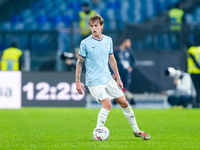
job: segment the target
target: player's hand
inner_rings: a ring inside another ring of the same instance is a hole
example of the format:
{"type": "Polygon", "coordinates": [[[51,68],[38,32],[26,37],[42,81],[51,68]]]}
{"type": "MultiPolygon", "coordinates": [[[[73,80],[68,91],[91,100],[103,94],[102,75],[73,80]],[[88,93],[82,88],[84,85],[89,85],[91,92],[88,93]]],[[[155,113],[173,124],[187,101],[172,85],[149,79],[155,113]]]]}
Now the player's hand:
{"type": "Polygon", "coordinates": [[[124,88],[123,85],[122,81],[120,80],[122,79],[117,79],[117,83],[120,87],[122,90],[124,88]]]}
{"type": "Polygon", "coordinates": [[[76,88],[77,92],[81,95],[83,94],[83,90],[85,90],[84,85],[80,82],[76,82],[76,88]]]}

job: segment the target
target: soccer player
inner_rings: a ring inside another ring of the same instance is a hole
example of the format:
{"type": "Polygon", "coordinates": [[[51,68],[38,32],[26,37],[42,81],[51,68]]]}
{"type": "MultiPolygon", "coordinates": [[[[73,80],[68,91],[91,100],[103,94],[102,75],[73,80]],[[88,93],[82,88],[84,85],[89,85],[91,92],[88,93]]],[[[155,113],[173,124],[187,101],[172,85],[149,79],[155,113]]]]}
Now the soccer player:
{"type": "Polygon", "coordinates": [[[104,22],[103,18],[98,14],[93,15],[95,16],[91,16],[88,23],[90,27],[92,34],[86,38],[81,42],[80,47],[79,55],[76,67],[76,88],[79,94],[83,94],[83,90],[85,90],[84,86],[80,80],[82,69],[83,62],[85,61],[86,73],[86,84],[91,94],[98,102],[102,104],[102,107],[98,115],[97,122],[97,127],[102,127],[105,123],[110,110],[112,106],[110,99],[114,99],[122,108],[124,114],[131,126],[135,137],[140,137],[145,140],[150,139],[150,135],[142,131],[140,131],[137,125],[133,110],[126,99],[123,92],[122,93],[123,84],[120,78],[115,58],[113,54],[113,46],[112,39],[107,36],[102,34],[104,22]],[[116,77],[116,82],[112,77],[109,68],[108,63],[109,63],[116,77]]]}

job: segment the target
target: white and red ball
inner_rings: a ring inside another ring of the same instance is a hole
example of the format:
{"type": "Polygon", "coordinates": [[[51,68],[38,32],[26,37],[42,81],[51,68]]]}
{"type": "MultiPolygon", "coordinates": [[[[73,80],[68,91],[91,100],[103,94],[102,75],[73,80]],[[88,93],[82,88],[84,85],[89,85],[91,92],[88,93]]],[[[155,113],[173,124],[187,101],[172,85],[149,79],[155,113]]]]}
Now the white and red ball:
{"type": "Polygon", "coordinates": [[[107,127],[103,126],[104,127],[96,127],[93,131],[93,140],[98,140],[103,141],[108,140],[110,133],[107,127]]]}

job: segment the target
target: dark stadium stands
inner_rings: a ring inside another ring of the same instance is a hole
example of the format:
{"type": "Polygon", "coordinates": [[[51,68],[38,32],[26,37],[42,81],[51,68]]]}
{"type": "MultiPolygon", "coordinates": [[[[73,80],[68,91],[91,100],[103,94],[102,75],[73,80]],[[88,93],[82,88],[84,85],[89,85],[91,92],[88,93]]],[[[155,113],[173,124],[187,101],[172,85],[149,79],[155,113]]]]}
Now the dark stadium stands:
{"type": "MultiPolygon", "coordinates": [[[[192,41],[198,44],[200,43],[200,24],[200,0],[6,0],[3,4],[0,0],[0,56],[5,48],[9,47],[10,41],[13,39],[17,39],[19,43],[19,48],[24,51],[28,51],[30,63],[30,71],[64,71],[66,65],[61,61],[59,56],[63,52],[73,52],[80,44],[81,39],[78,21],[79,19],[78,14],[81,9],[81,3],[84,1],[89,1],[91,8],[95,9],[105,20],[103,33],[113,38],[114,48],[119,46],[121,38],[127,37],[131,39],[132,43],[132,49],[134,50],[139,61],[140,68],[136,70],[133,79],[139,79],[136,77],[140,77],[139,83],[150,81],[149,84],[154,86],[147,86],[140,88],[137,86],[133,87],[135,92],[140,92],[146,88],[146,91],[158,91],[162,87],[166,88],[166,84],[160,82],[164,79],[162,69],[168,66],[180,66],[185,71],[185,49],[187,42],[192,41]],[[181,31],[170,31],[170,25],[168,15],[169,9],[173,8],[178,1],[185,6],[185,21],[182,25],[183,27],[181,31]],[[54,67],[50,69],[43,67],[52,63],[54,67]]],[[[137,80],[134,85],[138,85],[137,80]]]]}
{"type": "MultiPolygon", "coordinates": [[[[66,28],[70,26],[71,21],[78,21],[78,13],[81,9],[81,1],[75,0],[40,0],[34,1],[29,0],[29,5],[22,7],[17,12],[19,13],[14,12],[12,16],[7,18],[7,21],[1,22],[1,30],[48,30],[60,28],[66,28]]],[[[88,1],[93,8],[107,20],[108,20],[105,25],[105,29],[122,29],[125,22],[131,22],[138,23],[142,22],[147,19],[149,19],[155,16],[159,13],[167,9],[180,0],[133,0],[135,1],[129,0],[97,0],[98,3],[95,5],[93,1],[88,1]]],[[[21,4],[23,1],[21,0],[21,4]]]]}

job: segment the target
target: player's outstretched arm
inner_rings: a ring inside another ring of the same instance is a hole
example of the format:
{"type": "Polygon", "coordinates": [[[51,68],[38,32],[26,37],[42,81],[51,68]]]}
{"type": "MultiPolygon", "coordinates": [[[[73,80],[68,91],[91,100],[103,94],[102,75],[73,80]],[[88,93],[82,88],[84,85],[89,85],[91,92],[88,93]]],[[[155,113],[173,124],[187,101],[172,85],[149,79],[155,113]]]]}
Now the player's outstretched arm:
{"type": "Polygon", "coordinates": [[[118,85],[123,89],[123,84],[120,77],[118,70],[117,65],[115,58],[113,54],[110,54],[109,57],[109,63],[112,69],[117,80],[118,85]]]}
{"type": "Polygon", "coordinates": [[[82,67],[84,60],[85,59],[81,56],[79,56],[77,61],[76,68],[76,78],[75,76],[76,80],[76,88],[78,93],[82,95],[83,93],[83,91],[81,91],[86,89],[84,87],[80,80],[82,71],[82,67]]]}

